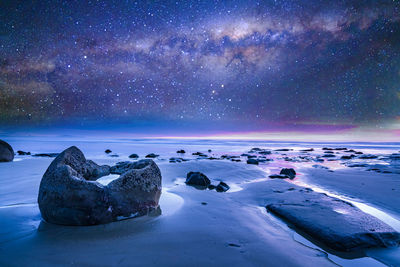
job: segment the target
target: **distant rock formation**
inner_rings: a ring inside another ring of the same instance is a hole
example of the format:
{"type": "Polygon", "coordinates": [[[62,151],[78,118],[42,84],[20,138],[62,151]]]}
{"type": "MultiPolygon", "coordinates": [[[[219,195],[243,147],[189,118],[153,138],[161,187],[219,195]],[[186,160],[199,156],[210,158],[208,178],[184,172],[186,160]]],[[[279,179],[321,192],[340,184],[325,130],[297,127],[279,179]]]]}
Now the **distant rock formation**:
{"type": "Polygon", "coordinates": [[[119,169],[120,177],[105,186],[94,180],[110,174],[110,167],[106,165],[100,166],[90,160],[86,160],[84,155],[77,147],[73,146],[60,153],[52,162],[43,176],[40,184],[38,202],[43,219],[51,223],[66,225],[92,225],[101,224],[142,215],[157,208],[161,192],[161,173],[157,165],[151,160],[137,161],[135,165],[123,166],[114,169],[119,169]]]}

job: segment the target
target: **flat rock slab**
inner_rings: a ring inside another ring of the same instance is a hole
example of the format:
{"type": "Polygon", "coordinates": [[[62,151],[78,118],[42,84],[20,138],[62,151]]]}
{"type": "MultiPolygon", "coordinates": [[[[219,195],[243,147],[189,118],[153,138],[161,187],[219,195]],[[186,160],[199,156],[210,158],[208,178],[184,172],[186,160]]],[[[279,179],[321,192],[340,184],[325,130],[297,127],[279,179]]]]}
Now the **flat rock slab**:
{"type": "Polygon", "coordinates": [[[400,246],[400,234],[392,228],[372,215],[365,213],[350,203],[312,190],[292,185],[287,188],[281,187],[280,190],[274,190],[272,194],[268,198],[269,203],[266,207],[268,211],[274,214],[282,219],[292,226],[328,248],[340,252],[359,252],[367,248],[390,247],[400,246]]]}

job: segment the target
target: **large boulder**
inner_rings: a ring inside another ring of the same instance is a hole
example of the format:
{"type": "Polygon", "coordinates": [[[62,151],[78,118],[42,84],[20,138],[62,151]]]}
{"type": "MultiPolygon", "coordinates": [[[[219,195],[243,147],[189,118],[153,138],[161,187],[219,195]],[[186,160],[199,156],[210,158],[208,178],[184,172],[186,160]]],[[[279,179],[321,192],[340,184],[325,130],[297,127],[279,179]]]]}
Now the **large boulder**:
{"type": "Polygon", "coordinates": [[[8,162],[13,161],[14,157],[14,152],[12,147],[6,142],[2,140],[0,140],[0,162],[8,162]]]}
{"type": "Polygon", "coordinates": [[[107,185],[103,185],[95,180],[110,173],[110,166],[100,166],[90,160],[86,160],[85,156],[77,147],[73,146],[65,150],[54,159],[43,176],[39,190],[38,203],[43,219],[51,223],[66,225],[91,225],[107,223],[144,214],[158,207],[158,203],[161,193],[161,174],[159,168],[151,159],[138,166],[122,169],[121,176],[107,185]]]}

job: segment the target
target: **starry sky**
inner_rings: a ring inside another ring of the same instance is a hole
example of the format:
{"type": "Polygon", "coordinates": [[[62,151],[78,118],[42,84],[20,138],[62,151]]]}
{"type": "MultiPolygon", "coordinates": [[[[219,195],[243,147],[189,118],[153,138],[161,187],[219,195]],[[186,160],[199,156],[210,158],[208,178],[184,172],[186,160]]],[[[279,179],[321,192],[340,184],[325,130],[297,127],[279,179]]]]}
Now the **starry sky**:
{"type": "Polygon", "coordinates": [[[330,1],[323,0],[227,1],[122,1],[69,1],[36,0],[28,1],[8,0],[0,2],[0,127],[55,127],[69,125],[80,128],[134,127],[156,131],[182,132],[233,131],[288,131],[294,129],[311,132],[351,129],[357,127],[368,127],[400,132],[400,4],[398,0],[330,1]]]}

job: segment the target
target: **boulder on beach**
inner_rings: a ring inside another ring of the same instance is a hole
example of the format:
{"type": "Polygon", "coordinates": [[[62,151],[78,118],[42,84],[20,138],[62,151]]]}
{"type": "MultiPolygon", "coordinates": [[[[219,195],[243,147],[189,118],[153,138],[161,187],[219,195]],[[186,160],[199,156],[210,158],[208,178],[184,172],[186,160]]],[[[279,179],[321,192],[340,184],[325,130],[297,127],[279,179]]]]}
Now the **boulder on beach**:
{"type": "Polygon", "coordinates": [[[138,154],[133,154],[129,155],[129,158],[135,159],[139,158],[138,154]]]}
{"type": "Polygon", "coordinates": [[[8,162],[13,161],[14,157],[14,151],[12,147],[6,142],[2,140],[0,140],[0,162],[8,162]]]}
{"type": "Polygon", "coordinates": [[[292,185],[288,185],[276,183],[270,183],[271,194],[265,193],[267,203],[266,207],[268,211],[279,217],[292,226],[296,231],[309,237],[331,252],[346,252],[359,253],[369,248],[394,247],[400,245],[400,235],[392,228],[372,215],[365,213],[350,203],[321,193],[314,192],[313,190],[292,185]],[[281,193],[272,193],[278,189],[281,193]],[[284,188],[295,188],[291,190],[284,188]]]}
{"type": "Polygon", "coordinates": [[[296,171],[292,168],[283,168],[282,170],[281,168],[280,174],[282,175],[286,175],[290,178],[293,179],[296,175],[296,171]]]}
{"type": "Polygon", "coordinates": [[[188,174],[187,172],[187,177],[185,183],[188,185],[196,186],[201,187],[207,188],[210,184],[211,183],[208,177],[202,173],[200,172],[189,172],[188,174]]]}
{"type": "Polygon", "coordinates": [[[158,203],[161,192],[161,174],[157,165],[151,160],[137,164],[130,168],[125,167],[120,177],[105,186],[94,180],[111,173],[108,165],[100,166],[90,160],[86,159],[83,153],[77,147],[72,146],[61,153],[54,159],[43,176],[40,185],[38,199],[39,208],[44,220],[50,223],[65,225],[93,225],[107,223],[125,218],[142,215],[158,207],[158,203]]]}

